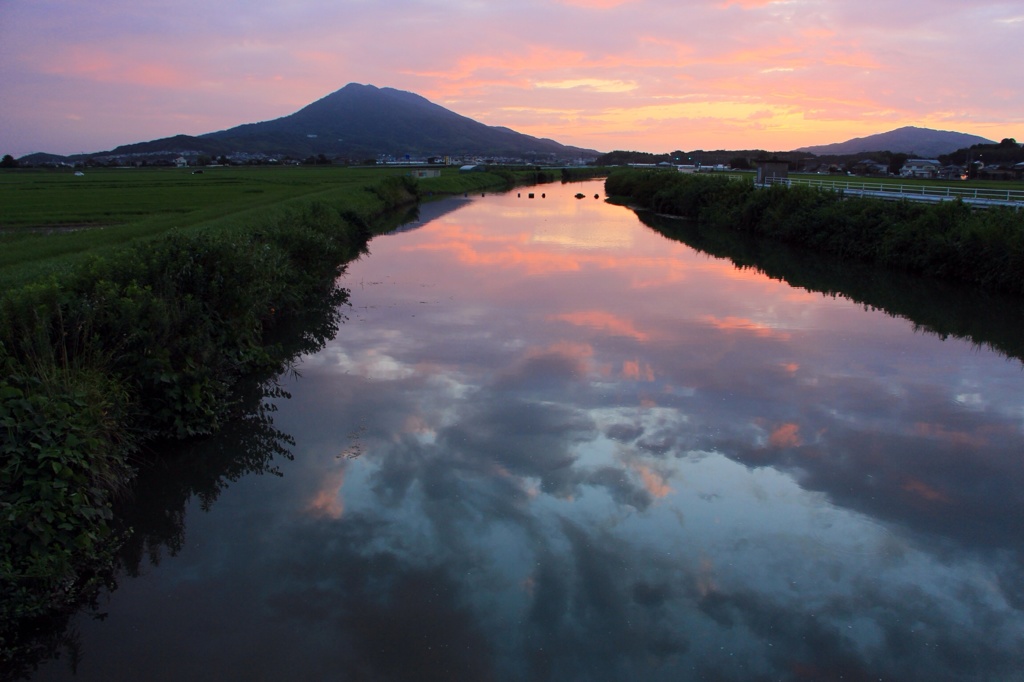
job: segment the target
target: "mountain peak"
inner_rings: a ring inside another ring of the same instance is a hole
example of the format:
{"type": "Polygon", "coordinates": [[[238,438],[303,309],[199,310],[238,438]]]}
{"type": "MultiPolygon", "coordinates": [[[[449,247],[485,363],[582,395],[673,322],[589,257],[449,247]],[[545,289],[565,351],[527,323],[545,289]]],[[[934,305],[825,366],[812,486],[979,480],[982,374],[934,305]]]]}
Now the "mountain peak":
{"type": "Polygon", "coordinates": [[[237,147],[246,151],[303,156],[320,153],[331,156],[366,157],[380,154],[425,156],[462,155],[526,158],[556,158],[596,157],[597,151],[564,146],[552,140],[536,138],[503,128],[491,127],[455,113],[414,93],[387,87],[350,83],[340,89],[304,107],[293,114],[270,121],[245,125],[201,136],[237,147]]]}
{"type": "Polygon", "coordinates": [[[913,126],[906,126],[886,132],[859,138],[853,138],[844,142],[799,148],[793,151],[806,152],[818,155],[837,155],[884,151],[909,154],[924,157],[934,157],[976,144],[992,144],[993,141],[974,135],[950,131],[943,131],[913,126]]]}

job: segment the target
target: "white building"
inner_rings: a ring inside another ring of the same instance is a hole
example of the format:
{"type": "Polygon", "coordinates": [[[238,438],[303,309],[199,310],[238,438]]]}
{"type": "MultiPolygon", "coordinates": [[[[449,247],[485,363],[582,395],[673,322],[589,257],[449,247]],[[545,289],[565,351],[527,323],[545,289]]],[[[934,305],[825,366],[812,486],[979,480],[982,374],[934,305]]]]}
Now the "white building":
{"type": "Polygon", "coordinates": [[[942,168],[941,164],[938,160],[924,159],[908,159],[900,170],[901,177],[910,178],[937,178],[942,168]]]}

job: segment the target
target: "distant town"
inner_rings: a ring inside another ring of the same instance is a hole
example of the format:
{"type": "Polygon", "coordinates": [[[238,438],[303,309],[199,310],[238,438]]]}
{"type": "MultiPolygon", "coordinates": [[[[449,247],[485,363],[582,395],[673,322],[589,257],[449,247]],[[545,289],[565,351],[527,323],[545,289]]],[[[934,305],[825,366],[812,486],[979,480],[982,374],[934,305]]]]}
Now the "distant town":
{"type": "Polygon", "coordinates": [[[46,154],[36,154],[16,160],[8,155],[0,163],[0,167],[83,169],[105,167],[163,167],[194,168],[257,165],[323,165],[363,166],[374,165],[479,168],[489,166],[580,166],[593,165],[674,168],[682,172],[712,172],[753,170],[758,162],[771,161],[786,163],[791,172],[819,174],[954,180],[980,179],[991,180],[1024,180],[1024,150],[1013,140],[1005,140],[991,149],[967,149],[934,158],[912,158],[907,155],[887,152],[860,155],[820,156],[797,152],[765,152],[707,151],[675,152],[669,155],[655,155],[638,152],[613,152],[594,158],[560,158],[554,154],[532,155],[528,158],[503,156],[443,156],[379,155],[366,159],[334,158],[321,154],[298,158],[261,153],[237,152],[215,156],[200,151],[148,152],[62,157],[46,154]]]}

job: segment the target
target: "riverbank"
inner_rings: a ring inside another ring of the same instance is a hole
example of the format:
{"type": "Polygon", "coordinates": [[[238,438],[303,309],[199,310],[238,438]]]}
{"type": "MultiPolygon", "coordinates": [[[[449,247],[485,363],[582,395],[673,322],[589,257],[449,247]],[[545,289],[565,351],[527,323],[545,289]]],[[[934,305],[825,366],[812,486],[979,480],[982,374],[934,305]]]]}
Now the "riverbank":
{"type": "MultiPolygon", "coordinates": [[[[51,259],[37,258],[36,270],[47,275],[28,280],[6,290],[0,300],[0,422],[2,426],[0,491],[0,670],[9,675],[13,661],[31,659],[33,624],[75,609],[109,579],[113,556],[123,539],[113,532],[112,504],[132,483],[134,459],[147,444],[162,439],[189,439],[216,431],[232,414],[241,378],[279,373],[294,351],[279,340],[280,332],[328,299],[336,307],[348,297],[335,283],[345,264],[363,252],[370,237],[401,223],[401,208],[415,205],[426,193],[441,194],[507,186],[508,176],[481,173],[419,182],[406,175],[380,174],[371,182],[307,195],[260,209],[140,237],[125,229],[112,240],[109,231],[86,232],[76,242],[90,247],[69,252],[64,244],[51,259]]],[[[35,236],[21,241],[47,245],[35,236]]]]}
{"type": "Polygon", "coordinates": [[[931,205],[866,198],[844,198],[841,194],[809,187],[774,186],[761,190],[748,181],[659,171],[624,170],[613,173],[606,182],[606,193],[615,200],[662,214],[695,219],[702,227],[758,234],[806,249],[1016,295],[1024,295],[1024,213],[1000,207],[978,212],[957,201],[931,205]]]}

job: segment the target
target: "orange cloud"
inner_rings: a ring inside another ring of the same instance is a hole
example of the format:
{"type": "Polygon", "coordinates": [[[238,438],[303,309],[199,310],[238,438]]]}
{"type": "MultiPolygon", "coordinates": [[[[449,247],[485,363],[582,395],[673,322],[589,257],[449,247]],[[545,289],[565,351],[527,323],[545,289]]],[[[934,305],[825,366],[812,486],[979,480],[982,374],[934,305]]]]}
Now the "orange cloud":
{"type": "Polygon", "coordinates": [[[140,59],[127,60],[94,48],[73,47],[57,53],[39,68],[44,73],[70,77],[83,78],[94,81],[166,88],[188,87],[197,83],[197,78],[183,70],[169,66],[165,63],[140,59]]]}
{"type": "Polygon", "coordinates": [[[607,331],[617,335],[633,338],[642,342],[648,341],[651,336],[647,333],[636,329],[630,321],[618,317],[606,311],[594,310],[563,314],[549,317],[549,319],[564,321],[574,325],[607,331]]]}
{"type": "Polygon", "coordinates": [[[594,357],[594,349],[590,344],[565,341],[561,341],[542,348],[532,348],[525,353],[524,358],[528,360],[534,358],[552,355],[560,355],[575,360],[581,364],[594,357]]]}
{"type": "Polygon", "coordinates": [[[645,489],[656,499],[660,499],[666,497],[673,490],[667,483],[663,475],[644,465],[634,463],[633,468],[640,476],[645,489]]]}
{"type": "Polygon", "coordinates": [[[802,440],[799,435],[799,425],[792,423],[787,423],[779,426],[773,430],[769,437],[769,444],[773,447],[779,448],[796,447],[802,445],[802,440]]]}
{"type": "Polygon", "coordinates": [[[652,367],[646,363],[641,364],[638,360],[628,360],[623,362],[623,366],[622,373],[625,378],[633,380],[643,380],[649,382],[655,381],[654,373],[652,367]]]}
{"type": "Polygon", "coordinates": [[[344,483],[345,469],[343,468],[327,475],[322,482],[321,488],[307,505],[305,511],[315,517],[338,519],[343,515],[344,506],[341,494],[341,489],[344,483]]]}
{"type": "Polygon", "coordinates": [[[773,338],[787,340],[791,337],[788,333],[779,331],[767,325],[759,323],[749,319],[730,316],[725,318],[718,318],[710,315],[700,318],[702,321],[712,327],[723,331],[730,332],[742,331],[743,332],[751,332],[758,337],[773,338]]]}

